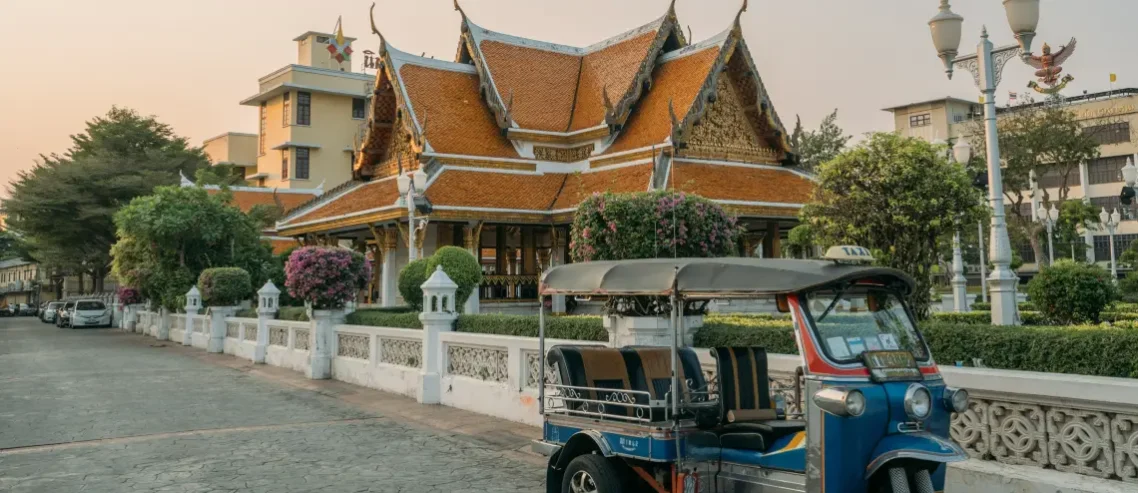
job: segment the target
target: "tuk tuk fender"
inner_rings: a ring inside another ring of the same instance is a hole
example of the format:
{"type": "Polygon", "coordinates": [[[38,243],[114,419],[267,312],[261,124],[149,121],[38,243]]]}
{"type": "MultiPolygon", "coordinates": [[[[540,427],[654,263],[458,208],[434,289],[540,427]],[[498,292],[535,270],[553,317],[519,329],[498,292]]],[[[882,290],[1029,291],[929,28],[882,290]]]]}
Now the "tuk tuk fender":
{"type": "Polygon", "coordinates": [[[944,464],[967,460],[968,456],[961,447],[949,440],[927,432],[917,432],[889,435],[882,439],[874,450],[866,471],[865,478],[867,480],[892,461],[903,459],[916,460],[939,464],[944,464]]]}
{"type": "Polygon", "coordinates": [[[585,454],[596,452],[606,458],[613,457],[614,453],[602,433],[596,430],[581,430],[573,435],[549,462],[555,469],[562,470],[576,457],[585,454]]]}

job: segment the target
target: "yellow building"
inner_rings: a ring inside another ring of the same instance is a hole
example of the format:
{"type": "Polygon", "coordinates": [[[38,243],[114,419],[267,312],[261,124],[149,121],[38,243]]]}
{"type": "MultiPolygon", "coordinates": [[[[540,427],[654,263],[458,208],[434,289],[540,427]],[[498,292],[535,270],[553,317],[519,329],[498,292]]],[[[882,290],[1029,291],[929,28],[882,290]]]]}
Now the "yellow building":
{"type": "MultiPolygon", "coordinates": [[[[1124,184],[1120,171],[1128,158],[1138,158],[1138,137],[1135,132],[1138,127],[1138,89],[1132,88],[1106,92],[1085,94],[1064,99],[1063,104],[1076,114],[1084,127],[1101,145],[1099,158],[1082,165],[1067,177],[1069,188],[1068,198],[1079,200],[1086,198],[1097,208],[1105,208],[1108,212],[1117,208],[1124,218],[1115,236],[1115,250],[1120,253],[1138,238],[1138,215],[1133,208],[1120,206],[1119,195],[1124,184]]],[[[974,127],[972,121],[983,116],[980,103],[948,97],[888,108],[884,110],[893,113],[895,120],[895,129],[898,133],[931,141],[939,139],[949,141],[969,135],[974,127]]],[[[1109,261],[1110,244],[1109,235],[1104,231],[1092,231],[1091,238],[1095,260],[1101,263],[1109,261]]],[[[1047,175],[1038,178],[1039,188],[1047,190],[1048,197],[1057,197],[1063,177],[1047,175]]],[[[1038,270],[1030,244],[1012,245],[1024,260],[1023,272],[1038,270]]],[[[1044,103],[1032,103],[999,108],[996,113],[998,118],[1044,103]]]]}
{"type": "Polygon", "coordinates": [[[0,305],[4,306],[22,303],[35,304],[40,301],[40,288],[44,283],[40,276],[39,264],[20,259],[0,260],[0,305]]]}
{"type": "Polygon", "coordinates": [[[322,184],[332,187],[351,179],[355,150],[367,117],[368,100],[375,77],[352,71],[351,44],[354,38],[343,37],[342,33],[332,34],[309,31],[295,38],[298,48],[297,63],[285,66],[259,79],[257,93],[243,100],[240,104],[257,108],[258,132],[253,134],[229,132],[207,140],[203,145],[213,164],[231,164],[243,168],[246,180],[259,187],[313,189],[322,184]]]}

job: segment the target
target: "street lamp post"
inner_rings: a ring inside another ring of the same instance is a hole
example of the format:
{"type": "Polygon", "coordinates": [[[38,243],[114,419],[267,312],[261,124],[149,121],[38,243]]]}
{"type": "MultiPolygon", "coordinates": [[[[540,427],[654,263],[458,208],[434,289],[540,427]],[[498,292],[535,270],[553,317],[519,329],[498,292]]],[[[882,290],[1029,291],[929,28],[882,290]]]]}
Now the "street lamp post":
{"type": "MultiPolygon", "coordinates": [[[[988,303],[987,282],[987,266],[985,256],[984,229],[983,219],[978,222],[978,245],[981,291],[981,298],[984,303],[988,303]]],[[[952,155],[955,161],[964,165],[968,163],[972,156],[972,150],[970,146],[962,136],[952,148],[952,155]]]]}
{"type": "Polygon", "coordinates": [[[1117,283],[1117,266],[1114,239],[1115,232],[1121,221],[1121,215],[1116,208],[1112,213],[1108,214],[1103,207],[1099,216],[1101,224],[1108,230],[1110,246],[1110,259],[1111,275],[1112,281],[1117,283]]]}
{"type": "Polygon", "coordinates": [[[406,204],[408,212],[408,261],[416,261],[419,255],[417,238],[419,234],[423,234],[427,224],[428,218],[416,219],[416,200],[419,196],[420,192],[426,188],[427,175],[421,168],[411,173],[398,176],[396,181],[398,189],[406,204]]]}
{"type": "Polygon", "coordinates": [[[995,268],[989,279],[992,292],[992,325],[1015,325],[1017,320],[1016,287],[1019,278],[1010,268],[1012,258],[1003,201],[1003,190],[996,120],[995,93],[1003,69],[1007,62],[1023,53],[1030,53],[1039,13],[1039,0],[1003,0],[1009,24],[1020,44],[996,49],[989,40],[985,27],[976,54],[957,58],[964,17],[952,12],[948,0],[941,0],[939,12],[929,22],[934,45],[950,79],[956,66],[968,69],[984,96],[989,198],[992,214],[990,255],[995,268]]]}
{"type": "Polygon", "coordinates": [[[1054,264],[1053,230],[1059,216],[1059,211],[1052,203],[1050,210],[1041,205],[1036,212],[1037,217],[1044,225],[1046,229],[1048,239],[1049,257],[1049,265],[1054,264]]]}

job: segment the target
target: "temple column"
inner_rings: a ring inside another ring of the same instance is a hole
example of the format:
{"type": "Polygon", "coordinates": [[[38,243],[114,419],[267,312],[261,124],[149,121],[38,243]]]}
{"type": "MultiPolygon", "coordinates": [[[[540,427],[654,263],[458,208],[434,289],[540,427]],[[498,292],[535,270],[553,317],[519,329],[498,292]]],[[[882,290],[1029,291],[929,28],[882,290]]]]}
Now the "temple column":
{"type": "Polygon", "coordinates": [[[764,258],[777,258],[781,257],[780,229],[777,221],[767,221],[767,231],[763,241],[764,258]]]}
{"type": "MultiPolygon", "coordinates": [[[[463,234],[464,248],[472,254],[481,268],[481,256],[480,239],[483,222],[479,222],[463,225],[463,234]]],[[[467,314],[476,314],[480,312],[480,302],[481,286],[477,286],[473,291],[467,300],[463,308],[463,312],[467,314]]]]}
{"type": "Polygon", "coordinates": [[[398,245],[398,234],[395,230],[384,229],[379,243],[382,259],[380,279],[380,289],[381,303],[383,307],[391,307],[396,306],[397,292],[397,286],[396,257],[395,252],[398,245]]]}

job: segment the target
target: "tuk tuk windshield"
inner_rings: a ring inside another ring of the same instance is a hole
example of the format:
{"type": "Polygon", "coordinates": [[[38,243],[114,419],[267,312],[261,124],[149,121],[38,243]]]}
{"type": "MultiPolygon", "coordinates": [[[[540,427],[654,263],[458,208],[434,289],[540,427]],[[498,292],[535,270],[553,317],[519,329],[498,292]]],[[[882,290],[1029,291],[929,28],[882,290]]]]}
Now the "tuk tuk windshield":
{"type": "Polygon", "coordinates": [[[806,306],[823,349],[830,359],[838,363],[849,363],[859,360],[863,352],[879,350],[907,350],[919,361],[928,361],[929,352],[899,296],[891,290],[855,287],[845,290],[840,289],[817,291],[808,294],[806,306]]]}

